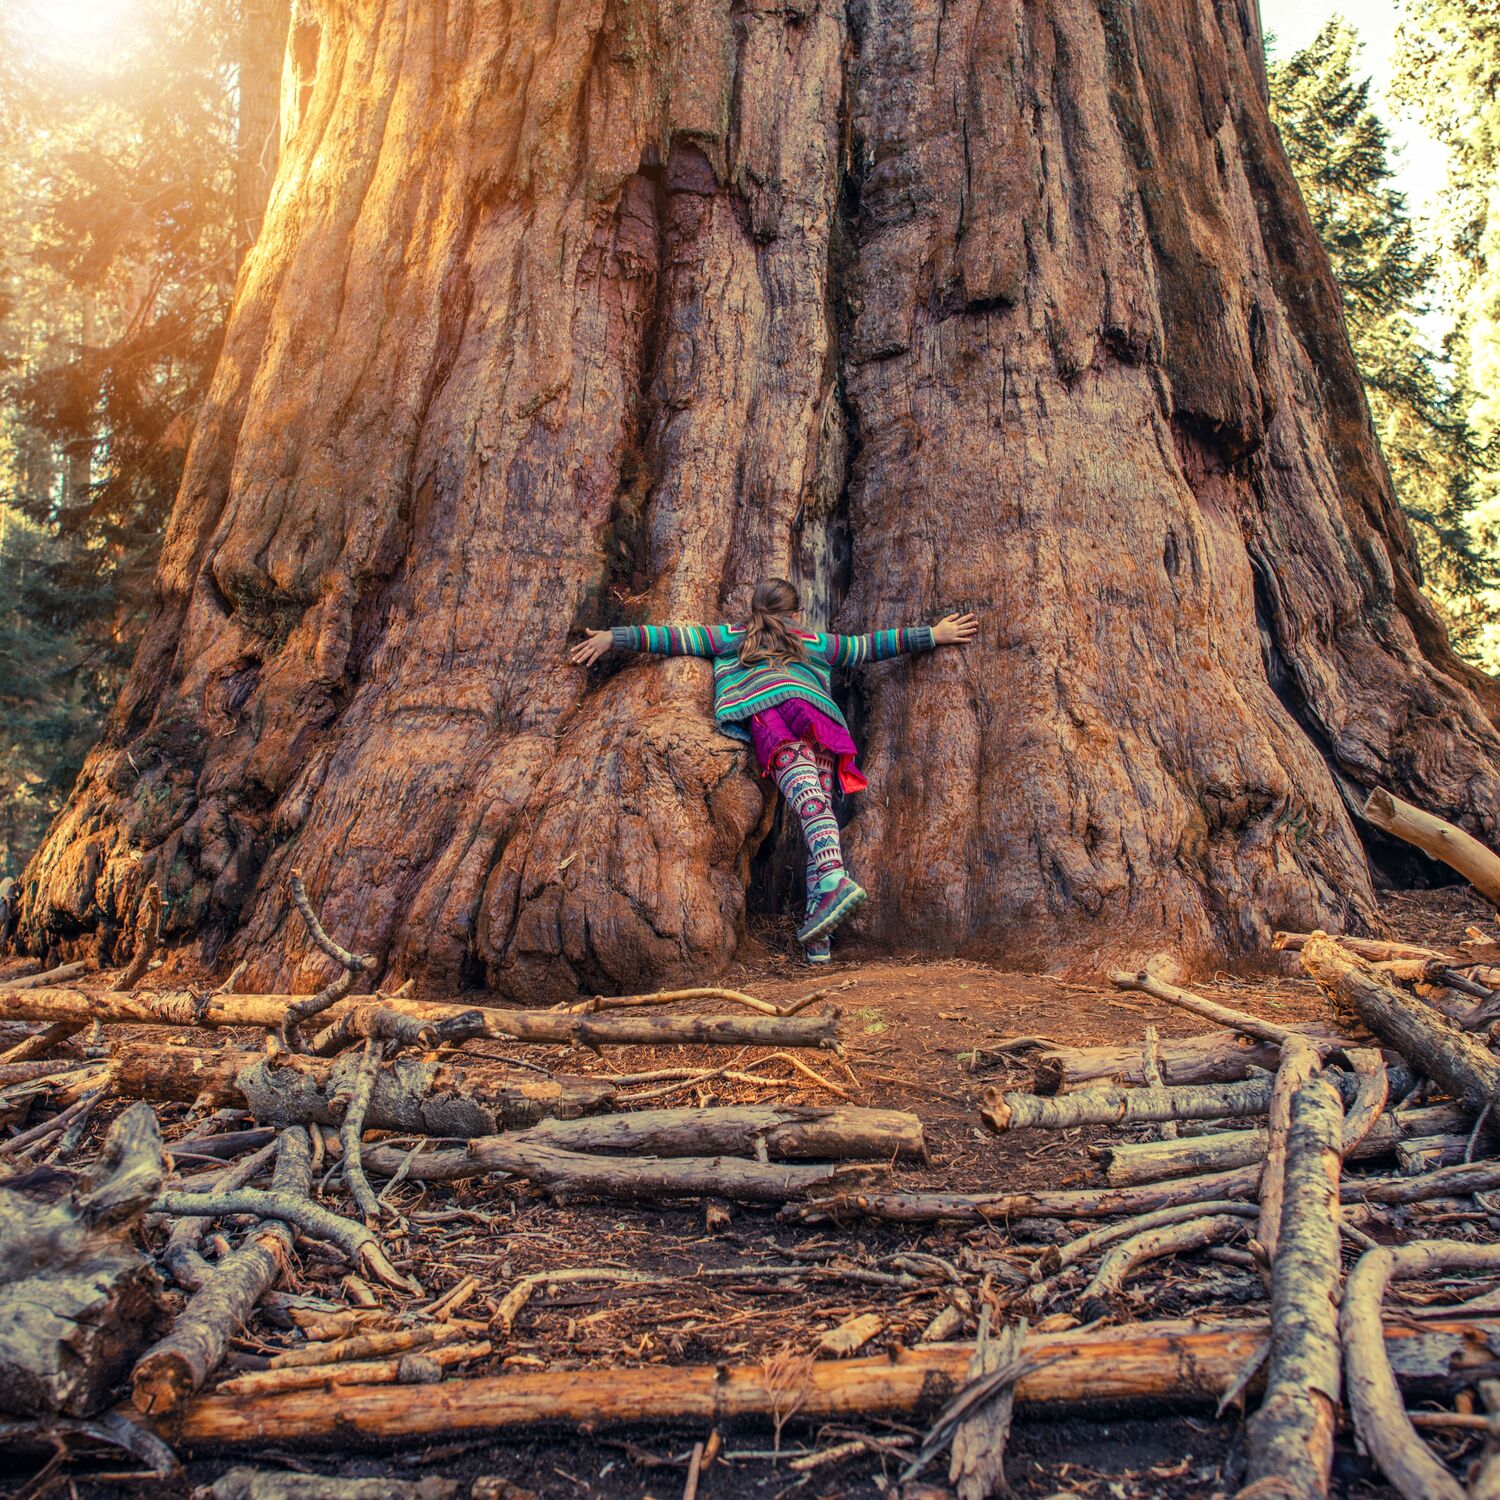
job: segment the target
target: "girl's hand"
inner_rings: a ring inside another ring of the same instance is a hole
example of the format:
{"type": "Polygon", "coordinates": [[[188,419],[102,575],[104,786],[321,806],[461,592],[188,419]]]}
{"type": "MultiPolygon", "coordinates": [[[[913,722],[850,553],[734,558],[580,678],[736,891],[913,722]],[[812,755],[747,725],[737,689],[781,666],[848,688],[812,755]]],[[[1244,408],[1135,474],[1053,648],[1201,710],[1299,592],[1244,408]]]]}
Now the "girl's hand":
{"type": "Polygon", "coordinates": [[[951,614],[932,627],[934,641],[937,646],[966,644],[976,636],[978,628],[978,618],[973,613],[951,614]]]}
{"type": "Polygon", "coordinates": [[[613,638],[610,630],[589,630],[582,641],[570,650],[570,660],[574,665],[586,667],[592,666],[612,649],[613,638]]]}

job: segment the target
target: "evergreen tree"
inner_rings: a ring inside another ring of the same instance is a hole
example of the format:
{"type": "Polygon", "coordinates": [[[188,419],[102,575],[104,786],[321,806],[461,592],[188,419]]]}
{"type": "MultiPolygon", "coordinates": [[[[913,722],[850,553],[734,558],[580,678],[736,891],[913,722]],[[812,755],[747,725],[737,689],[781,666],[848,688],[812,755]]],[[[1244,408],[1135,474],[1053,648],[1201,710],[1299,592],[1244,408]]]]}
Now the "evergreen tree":
{"type": "MultiPolygon", "coordinates": [[[[179,483],[189,438],[214,368],[248,230],[241,104],[248,68],[279,74],[280,40],[261,38],[261,54],[245,58],[246,36],[275,31],[247,24],[246,11],[264,12],[267,0],[140,0],[118,49],[95,71],[49,52],[43,0],[0,5],[0,517],[0,608],[7,610],[0,654],[0,693],[17,733],[0,758],[0,823],[18,830],[0,850],[0,876],[17,871],[41,831],[35,819],[64,796],[128,663],[146,615],[165,518],[179,483]]],[[[263,103],[265,79],[257,77],[253,96],[263,103]]]]}
{"type": "Polygon", "coordinates": [[[1273,114],[1344,297],[1347,325],[1398,498],[1413,525],[1427,588],[1449,620],[1458,648],[1477,658],[1482,651],[1484,628],[1493,611],[1486,593],[1500,584],[1496,553],[1475,536],[1473,513],[1480,498],[1476,484],[1489,472],[1490,454],[1469,420],[1471,400],[1463,372],[1449,373],[1444,355],[1426,345],[1419,324],[1438,288],[1439,261],[1420,246],[1403,194],[1392,186],[1388,131],[1370,103],[1370,81],[1356,76],[1358,36],[1343,18],[1329,20],[1308,47],[1270,67],[1273,114]]]}

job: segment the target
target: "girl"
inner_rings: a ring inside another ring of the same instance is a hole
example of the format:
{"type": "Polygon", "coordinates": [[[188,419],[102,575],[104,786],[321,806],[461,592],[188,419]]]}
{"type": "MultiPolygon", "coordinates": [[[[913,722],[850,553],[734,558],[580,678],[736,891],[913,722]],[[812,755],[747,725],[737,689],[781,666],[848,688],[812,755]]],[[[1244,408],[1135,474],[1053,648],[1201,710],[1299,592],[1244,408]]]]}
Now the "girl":
{"type": "Polygon", "coordinates": [[[573,664],[589,667],[613,648],[677,655],[690,654],[713,659],[715,720],[725,734],[751,742],[761,774],[771,776],[800,821],[808,849],[805,919],[797,934],[810,963],[829,961],[829,934],[866,899],[866,892],[846,874],[832,801],[834,771],[847,794],[868,785],[856,763],[857,749],[831,693],[831,669],[972,640],[978,628],[973,614],[951,614],[936,625],[847,636],[806,631],[799,626],[800,600],[797,590],[786,580],[772,577],[756,586],[747,626],[620,626],[592,631],[570,652],[573,664]]]}

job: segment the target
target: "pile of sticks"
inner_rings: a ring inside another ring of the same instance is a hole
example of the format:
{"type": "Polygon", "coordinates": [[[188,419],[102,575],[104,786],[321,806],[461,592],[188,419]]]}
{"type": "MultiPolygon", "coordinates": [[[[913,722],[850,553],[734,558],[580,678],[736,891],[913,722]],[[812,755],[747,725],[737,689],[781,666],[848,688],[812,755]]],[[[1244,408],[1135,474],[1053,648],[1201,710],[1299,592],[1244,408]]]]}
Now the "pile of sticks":
{"type": "MultiPolygon", "coordinates": [[[[330,940],[294,876],[296,908],[336,972],[315,996],[266,995],[146,989],[159,905],[145,900],[131,967],[101,991],[57,972],[0,984],[0,1023],[38,1026],[0,1057],[0,1161],[17,1170],[0,1181],[0,1413],[9,1440],[119,1444],[164,1474],[174,1453],[304,1441],[336,1445],[554,1424],[705,1422],[711,1434],[686,1457],[688,1494],[734,1420],[785,1421],[919,1413],[935,1418],[925,1437],[853,1433],[790,1460],[810,1470],[853,1450],[900,1461],[909,1479],[946,1452],[962,1500],[1002,1492],[1005,1438],[1015,1403],[1254,1401],[1241,1495],[1325,1495],[1343,1412],[1387,1480],[1408,1497],[1466,1493],[1433,1444],[1484,1436],[1469,1494],[1500,1494],[1500,1204],[1497,1038],[1500,937],[1475,928],[1453,952],[1308,932],[1275,940],[1334,1001],[1334,1025],[1283,1025],[1197,995],[1148,970],[1112,973],[1113,983],[1213,1024],[1203,1034],[1108,1048],[1019,1044],[999,1056],[1029,1070],[1029,1087],[985,1088],[980,1120],[1004,1139],[1087,1129],[1101,1180],[1091,1186],[961,1192],[901,1185],[927,1155],[916,1115],[854,1106],[840,1078],[839,1016],[818,993],[787,1008],[729,989],[619,998],[544,1011],[481,1009],[352,992],[370,962],[330,940]],[[699,1204],[711,1230],[732,1202],[774,1206],[786,1234],[816,1227],[811,1245],[688,1273],[654,1264],[535,1269],[488,1299],[470,1275],[433,1294],[428,1225],[485,1216],[442,1195],[474,1182],[553,1198],[699,1204]],[[512,1329],[532,1297],[568,1284],[646,1290],[691,1284],[865,1288],[870,1300],[807,1350],[755,1363],[652,1363],[561,1369],[513,1360],[512,1329]],[[623,1044],[775,1049],[753,1061],[619,1073],[573,1071],[481,1050],[498,1044],[601,1050],[623,1044]],[[660,1108],[662,1092],[739,1078],[763,1084],[769,1067],[788,1068],[836,1104],[660,1108]],[[889,1320],[875,1300],[927,1307],[912,1339],[861,1355],[889,1320]],[[916,1239],[873,1256],[846,1232],[855,1223],[908,1225],[916,1239]],[[338,1298],[295,1289],[297,1256],[339,1266],[338,1298]],[[89,1166],[75,1167],[94,1112],[127,1100],[89,1166]],[[982,1234],[988,1252],[936,1253],[924,1235],[982,1234]],[[1175,1301],[1198,1315],[1139,1317],[1142,1302],[1175,1301]],[[254,1319],[277,1335],[250,1354],[238,1336],[254,1319]],[[673,1002],[720,1003],[722,1014],[678,1013],[673,1002]],[[1457,1225],[1465,1238],[1428,1238],[1435,1222],[1457,1225]],[[1407,1411],[1429,1398],[1457,1401],[1453,1409],[1407,1411]]],[[[239,1475],[228,1493],[294,1494],[269,1478],[239,1475]]]]}

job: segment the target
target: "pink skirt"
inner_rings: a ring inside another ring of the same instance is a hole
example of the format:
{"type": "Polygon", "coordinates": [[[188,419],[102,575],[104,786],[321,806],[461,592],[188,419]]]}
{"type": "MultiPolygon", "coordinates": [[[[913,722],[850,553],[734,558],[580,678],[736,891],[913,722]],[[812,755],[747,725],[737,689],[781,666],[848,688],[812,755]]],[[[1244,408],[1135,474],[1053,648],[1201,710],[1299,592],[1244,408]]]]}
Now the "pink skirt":
{"type": "Polygon", "coordinates": [[[836,759],[840,786],[847,793],[863,790],[869,784],[856,763],[857,749],[846,727],[832,719],[804,699],[792,698],[756,713],[750,720],[751,737],[758,767],[766,775],[773,752],[781,745],[790,741],[802,741],[826,751],[836,759]]]}

